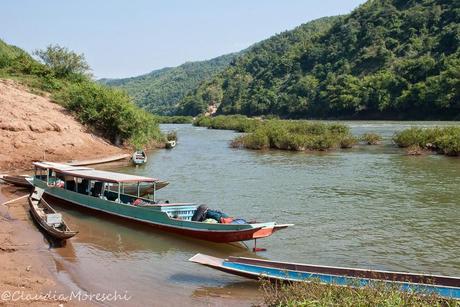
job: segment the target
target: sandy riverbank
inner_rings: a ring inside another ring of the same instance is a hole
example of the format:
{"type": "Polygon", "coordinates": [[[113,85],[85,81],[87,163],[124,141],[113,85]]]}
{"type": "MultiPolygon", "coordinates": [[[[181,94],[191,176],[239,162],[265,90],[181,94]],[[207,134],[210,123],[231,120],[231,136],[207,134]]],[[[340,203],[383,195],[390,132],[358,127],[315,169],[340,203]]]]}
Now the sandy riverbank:
{"type": "Polygon", "coordinates": [[[40,160],[59,161],[94,159],[124,153],[123,149],[112,145],[105,140],[91,133],[61,106],[52,102],[49,98],[30,93],[28,89],[14,81],[0,79],[0,104],[2,108],[0,115],[0,171],[4,172],[19,169],[30,169],[32,161],[40,160]]]}
{"type": "MultiPolygon", "coordinates": [[[[48,293],[68,293],[67,287],[58,281],[55,273],[56,269],[52,258],[49,252],[49,245],[40,232],[35,228],[28,212],[26,200],[22,199],[6,205],[0,205],[0,270],[1,274],[0,283],[0,306],[41,306],[45,305],[58,306],[62,304],[66,306],[75,305],[65,299],[47,300],[44,296],[48,293]]],[[[0,204],[26,194],[26,190],[4,185],[0,185],[0,204]]]]}
{"type": "MultiPolygon", "coordinates": [[[[14,81],[0,79],[0,104],[2,108],[0,115],[0,173],[11,173],[20,174],[31,168],[33,161],[39,160],[62,161],[94,159],[126,153],[123,149],[112,145],[103,139],[91,133],[63,108],[46,97],[33,94],[28,89],[14,81]]],[[[2,184],[0,186],[0,306],[25,306],[60,305],[71,306],[78,303],[64,299],[49,299],[44,296],[50,293],[54,295],[63,294],[68,296],[72,289],[58,278],[58,268],[49,249],[49,244],[33,223],[28,211],[27,199],[23,199],[7,205],[1,205],[7,201],[26,194],[26,190],[2,184]]]]}

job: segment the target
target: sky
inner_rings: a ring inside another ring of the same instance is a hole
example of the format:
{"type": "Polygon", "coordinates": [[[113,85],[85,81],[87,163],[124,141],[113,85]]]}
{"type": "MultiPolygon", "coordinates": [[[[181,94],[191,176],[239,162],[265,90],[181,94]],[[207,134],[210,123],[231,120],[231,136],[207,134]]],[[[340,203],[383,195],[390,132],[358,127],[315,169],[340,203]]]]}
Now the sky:
{"type": "Polygon", "coordinates": [[[188,61],[204,60],[240,50],[280,32],[294,28],[301,24],[320,17],[345,14],[366,1],[362,0],[187,0],[111,0],[83,0],[75,1],[53,0],[2,1],[0,13],[0,39],[24,49],[29,52],[44,48],[50,44],[59,44],[85,56],[96,78],[118,78],[135,76],[165,67],[176,66],[188,61]]]}

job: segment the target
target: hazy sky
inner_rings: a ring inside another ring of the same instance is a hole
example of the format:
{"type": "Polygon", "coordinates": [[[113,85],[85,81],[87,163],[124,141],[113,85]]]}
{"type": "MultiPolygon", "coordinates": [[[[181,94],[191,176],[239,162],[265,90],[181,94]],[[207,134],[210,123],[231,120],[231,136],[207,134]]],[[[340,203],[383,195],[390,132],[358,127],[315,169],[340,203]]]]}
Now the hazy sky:
{"type": "Polygon", "coordinates": [[[203,60],[243,49],[258,41],[316,18],[347,13],[365,0],[230,0],[225,1],[211,0],[166,0],[162,1],[146,0],[82,0],[76,1],[54,0],[24,0],[22,1],[3,1],[0,10],[0,38],[11,44],[16,45],[28,51],[43,48],[52,43],[65,46],[79,53],[84,53],[96,77],[127,77],[146,73],[152,70],[168,66],[175,66],[187,61],[203,60]]]}

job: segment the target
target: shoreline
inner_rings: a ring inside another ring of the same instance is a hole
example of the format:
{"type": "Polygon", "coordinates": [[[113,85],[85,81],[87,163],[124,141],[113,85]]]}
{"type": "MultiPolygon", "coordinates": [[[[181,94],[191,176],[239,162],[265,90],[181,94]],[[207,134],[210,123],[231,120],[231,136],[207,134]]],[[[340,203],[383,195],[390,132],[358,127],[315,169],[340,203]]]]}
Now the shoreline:
{"type": "MultiPolygon", "coordinates": [[[[55,265],[46,242],[41,232],[37,231],[27,210],[27,201],[23,199],[6,205],[0,205],[0,268],[2,275],[0,282],[0,305],[28,306],[57,305],[70,303],[65,299],[48,299],[44,297],[49,293],[68,293],[68,287],[57,278],[55,265]]],[[[26,194],[28,190],[9,186],[3,185],[0,188],[0,200],[2,204],[6,201],[26,194]]]]}
{"type": "MultiPolygon", "coordinates": [[[[0,182],[0,270],[3,274],[0,284],[0,306],[36,306],[49,305],[54,306],[64,304],[68,306],[79,305],[69,301],[69,296],[74,293],[86,293],[73,279],[58,256],[60,251],[50,249],[50,244],[36,226],[28,212],[27,197],[5,205],[3,203],[28,194],[28,189],[19,187],[0,182]],[[46,294],[53,297],[46,299],[46,294]]],[[[11,170],[0,170],[1,174],[16,175],[30,173],[33,167],[26,168],[26,163],[22,167],[11,170]]],[[[105,168],[116,165],[127,164],[126,159],[118,159],[113,161],[96,165],[101,168],[105,168]]],[[[87,162],[108,159],[114,156],[100,156],[87,158],[72,162],[87,162]]],[[[91,303],[85,300],[85,304],[91,303]]],[[[121,156],[126,154],[118,154],[121,156]]]]}

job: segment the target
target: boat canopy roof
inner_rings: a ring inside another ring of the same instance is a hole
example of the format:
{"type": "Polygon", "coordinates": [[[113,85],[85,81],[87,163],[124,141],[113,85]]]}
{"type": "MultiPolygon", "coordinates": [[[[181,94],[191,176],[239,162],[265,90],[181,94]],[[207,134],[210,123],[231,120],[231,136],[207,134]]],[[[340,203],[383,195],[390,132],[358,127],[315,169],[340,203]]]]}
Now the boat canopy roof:
{"type": "Polygon", "coordinates": [[[33,162],[34,165],[39,168],[46,169],[50,169],[58,173],[62,173],[62,174],[76,177],[83,178],[105,182],[116,183],[126,183],[149,182],[155,182],[160,181],[159,179],[141,176],[132,175],[113,172],[107,171],[97,170],[92,168],[84,167],[77,166],[77,167],[65,164],[50,162],[33,162]]]}

